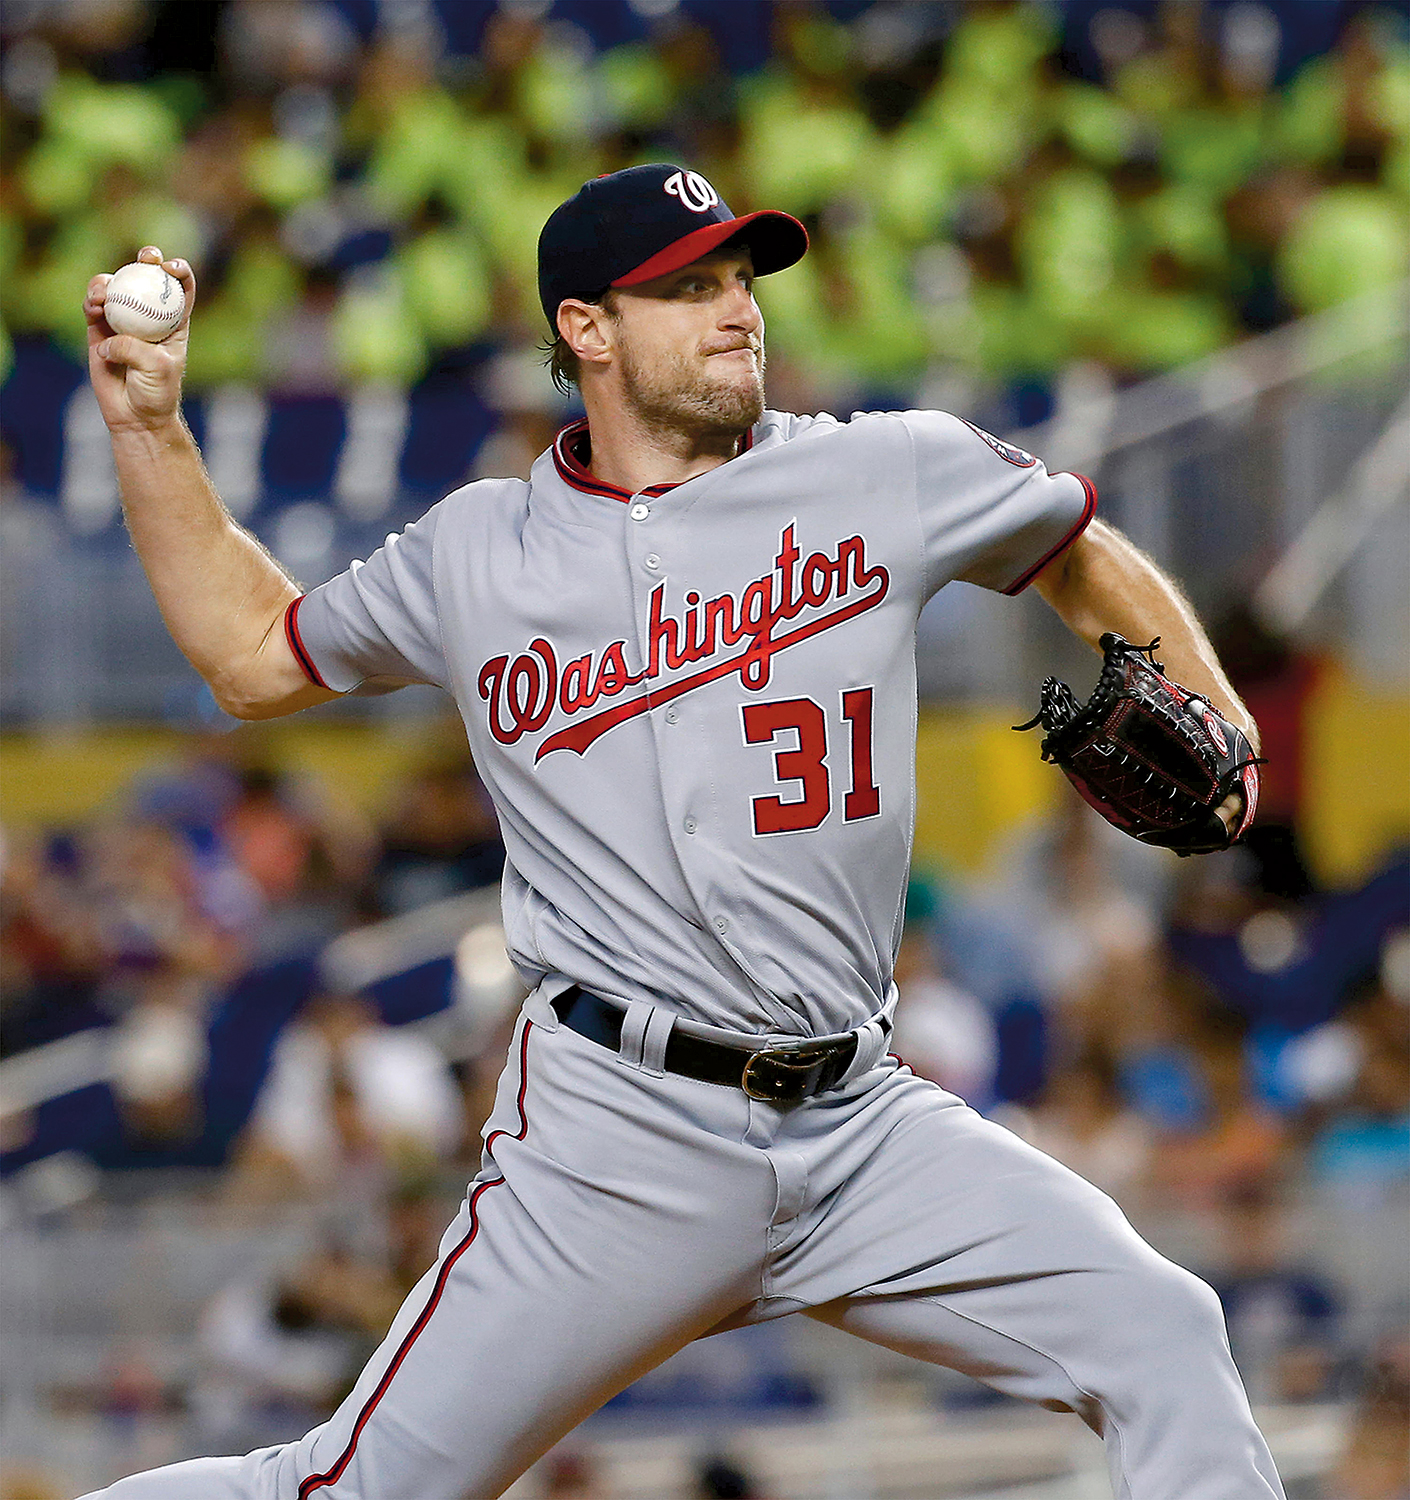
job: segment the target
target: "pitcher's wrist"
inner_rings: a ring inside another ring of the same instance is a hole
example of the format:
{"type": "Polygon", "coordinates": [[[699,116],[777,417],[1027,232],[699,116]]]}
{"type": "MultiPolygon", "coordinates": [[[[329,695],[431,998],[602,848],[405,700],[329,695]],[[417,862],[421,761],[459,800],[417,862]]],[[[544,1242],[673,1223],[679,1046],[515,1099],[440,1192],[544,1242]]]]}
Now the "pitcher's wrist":
{"type": "Polygon", "coordinates": [[[178,406],[172,413],[144,418],[136,415],[108,428],[113,443],[137,451],[150,450],[154,456],[187,446],[193,441],[178,406]]]}

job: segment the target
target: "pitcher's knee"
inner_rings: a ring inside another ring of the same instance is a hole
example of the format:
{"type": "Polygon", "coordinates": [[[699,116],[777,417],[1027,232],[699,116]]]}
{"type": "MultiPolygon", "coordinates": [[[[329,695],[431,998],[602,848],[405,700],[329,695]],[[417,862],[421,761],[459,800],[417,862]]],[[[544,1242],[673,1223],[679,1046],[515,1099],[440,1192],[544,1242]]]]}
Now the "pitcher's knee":
{"type": "Polygon", "coordinates": [[[1190,1272],[1154,1254],[1127,1272],[1119,1316],[1130,1321],[1127,1325],[1139,1344],[1162,1362],[1207,1357],[1226,1358],[1228,1349],[1224,1313],[1219,1297],[1208,1284],[1190,1272]]]}

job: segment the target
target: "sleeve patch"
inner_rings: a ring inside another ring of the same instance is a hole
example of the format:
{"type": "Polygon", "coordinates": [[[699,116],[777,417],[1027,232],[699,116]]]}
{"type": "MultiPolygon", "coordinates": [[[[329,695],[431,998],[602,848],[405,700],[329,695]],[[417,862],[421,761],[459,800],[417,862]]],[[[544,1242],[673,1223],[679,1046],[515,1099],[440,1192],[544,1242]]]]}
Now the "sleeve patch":
{"type": "Polygon", "coordinates": [[[1036,465],[1038,461],[1036,457],[1021,449],[998,438],[964,418],[959,419],[1005,461],[1019,468],[1030,468],[1036,465]]]}

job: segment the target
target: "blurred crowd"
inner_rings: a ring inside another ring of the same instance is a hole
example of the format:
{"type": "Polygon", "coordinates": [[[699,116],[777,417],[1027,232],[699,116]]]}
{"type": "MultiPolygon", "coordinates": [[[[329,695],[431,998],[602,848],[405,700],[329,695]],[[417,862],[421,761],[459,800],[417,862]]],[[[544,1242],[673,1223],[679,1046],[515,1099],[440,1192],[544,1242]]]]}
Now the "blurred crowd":
{"type": "Polygon", "coordinates": [[[501,469],[519,462],[516,441],[538,451],[558,414],[533,352],[544,331],[534,286],[535,237],[549,210],[591,176],[644,160],[679,160],[707,174],[736,212],[781,206],[809,224],[814,253],[765,288],[776,402],[806,410],[846,401],[972,405],[979,389],[1021,423],[1045,417],[1055,376],[1077,361],[1097,361],[1123,379],[1180,365],[1261,329],[1405,276],[1410,262],[1410,28],[1403,5],[1249,0],[902,2],[898,0],[180,0],[13,0],[5,9],[3,230],[0,234],[0,307],[13,340],[81,345],[80,288],[151,241],[198,267],[202,308],[189,379],[194,392],[240,382],[311,394],[457,375],[474,384],[502,420],[501,469]]]}
{"type": "Polygon", "coordinates": [[[256,1192],[352,1191],[361,1158],[396,1164],[396,1177],[465,1151],[465,1107],[435,1046],[383,1024],[420,1020],[464,998],[455,985],[487,971],[501,1007],[513,997],[502,952],[485,959],[455,946],[472,921],[454,901],[479,890],[494,914],[503,853],[493,812],[458,727],[429,733],[423,757],[375,824],[273,766],[258,736],[195,735],[184,757],[141,778],[122,807],[91,824],[11,840],[3,861],[3,1049],[6,1056],[96,1028],[111,1029],[113,1068],[109,1099],[90,1089],[82,1106],[51,1122],[41,1105],[6,1144],[11,1168],[61,1149],[82,1149],[102,1166],[221,1165],[253,1110],[241,1167],[256,1192]],[[353,993],[333,940],[357,930],[389,933],[377,981],[353,993]],[[449,903],[453,908],[446,936],[401,921],[449,903]]]}

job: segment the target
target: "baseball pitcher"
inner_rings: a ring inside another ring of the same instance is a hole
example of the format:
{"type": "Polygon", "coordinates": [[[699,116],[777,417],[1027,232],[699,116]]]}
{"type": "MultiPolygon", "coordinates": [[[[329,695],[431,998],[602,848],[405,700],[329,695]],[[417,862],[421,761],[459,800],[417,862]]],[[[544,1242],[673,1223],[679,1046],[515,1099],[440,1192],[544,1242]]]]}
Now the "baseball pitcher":
{"type": "MultiPolygon", "coordinates": [[[[220,504],[178,410],[195,279],[188,264],[143,251],[183,283],[188,318],[161,344],[115,335],[104,320],[104,277],[88,287],[91,376],[113,439],[127,521],[169,629],[227,712],[249,720],[286,714],[371,684],[435,683],[454,696],[504,830],[504,932],[529,987],[484,1140],[483,1164],[428,1271],[337,1413],[298,1441],[131,1476],[103,1493],[126,1500],[489,1500],[599,1404],[691,1339],[798,1312],[1081,1418],[1105,1439],[1115,1494],[1134,1500],[1263,1500],[1283,1493],[1230,1356],[1214,1292],[1146,1246],[1104,1194],[887,1053],[914,812],[917,617],[929,597],[955,578],[1013,595],[1031,584],[1086,641],[1159,641],[1168,678],[1142,657],[1140,734],[1128,695],[1109,692],[1064,767],[1102,804],[1101,764],[1143,760],[1146,786],[1184,719],[1233,748],[1231,775],[1210,776],[1160,841],[1202,849],[1234,838],[1252,811],[1257,734],[1178,589],[1094,512],[1093,486],[940,411],[800,416],[764,408],[764,322],[753,288],[806,253],[805,229],[780,211],[735,217],[699,173],[653,164],[592,180],[548,218],[539,243],[539,284],[557,378],[577,384],[586,410],[520,480],[482,480],[455,491],[370,557],[306,595],[220,504]]],[[[1052,739],[1067,716],[1047,693],[1052,739]]],[[[1204,753],[1188,736],[1173,765],[1204,753]]]]}

